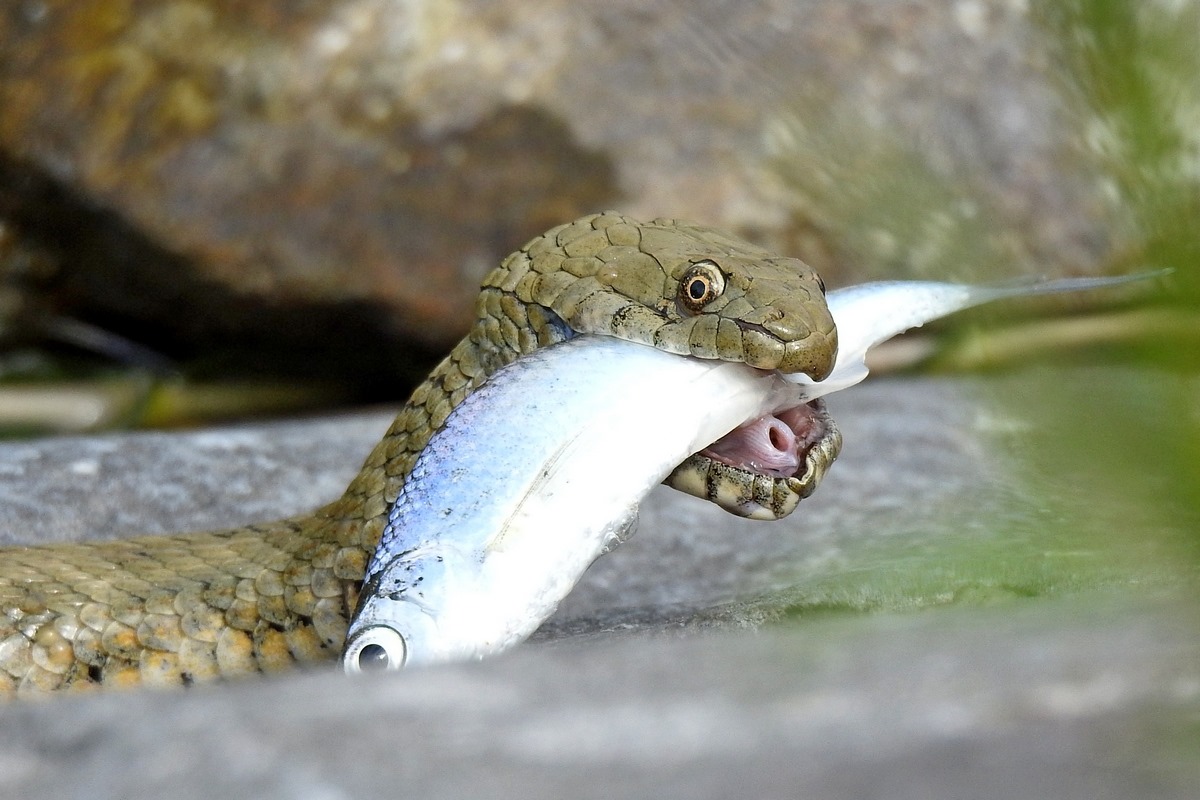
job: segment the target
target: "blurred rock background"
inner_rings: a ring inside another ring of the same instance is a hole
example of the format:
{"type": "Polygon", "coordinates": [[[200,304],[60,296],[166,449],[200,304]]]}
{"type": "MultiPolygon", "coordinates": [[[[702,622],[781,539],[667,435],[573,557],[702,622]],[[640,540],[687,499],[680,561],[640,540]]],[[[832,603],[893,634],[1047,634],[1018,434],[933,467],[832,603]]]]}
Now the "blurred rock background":
{"type": "MultiPolygon", "coordinates": [[[[10,335],[70,340],[45,320],[63,317],[145,345],[200,374],[325,376],[377,395],[402,388],[466,328],[477,282],[502,256],[548,226],[607,206],[644,216],[680,216],[720,225],[815,264],[833,286],[873,277],[975,278],[1018,273],[1097,273],[1137,267],[1144,236],[1129,215],[1112,113],[1074,57],[1069,4],[1031,4],[1022,0],[889,0],[885,2],[530,2],[349,0],[320,4],[202,0],[15,0],[0,7],[0,268],[10,335]]],[[[1195,12],[1160,10],[1182,18],[1181,31],[1195,31],[1195,12]]],[[[1179,85],[1179,102],[1196,103],[1195,90],[1179,85]]],[[[1180,105],[1178,132],[1193,112],[1180,105]]]]}

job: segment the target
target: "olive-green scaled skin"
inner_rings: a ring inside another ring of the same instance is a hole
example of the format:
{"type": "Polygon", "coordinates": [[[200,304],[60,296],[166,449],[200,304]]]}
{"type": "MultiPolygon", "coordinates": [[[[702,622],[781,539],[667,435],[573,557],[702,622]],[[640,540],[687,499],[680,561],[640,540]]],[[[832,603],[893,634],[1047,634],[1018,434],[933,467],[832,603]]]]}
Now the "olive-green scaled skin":
{"type": "MultiPolygon", "coordinates": [[[[666,219],[641,223],[609,211],[554,228],[508,257],[483,283],[474,327],[414,393],[341,499],[306,516],[223,531],[0,550],[0,692],[19,693],[104,686],[179,685],[242,674],[281,670],[298,663],[337,657],[367,563],[383,529],[390,508],[422,448],[459,402],[496,370],[521,355],[579,333],[608,334],[681,353],[824,377],[835,363],[836,334],[817,275],[801,261],[781,257],[719,231],[666,219]],[[681,279],[701,261],[700,271],[724,283],[721,293],[696,310],[681,293],[711,288],[707,283],[681,288],[681,279]]],[[[767,488],[696,455],[667,482],[727,506],[739,480],[783,517],[813,488],[836,451],[836,431],[800,490],[778,480],[767,488]]]]}

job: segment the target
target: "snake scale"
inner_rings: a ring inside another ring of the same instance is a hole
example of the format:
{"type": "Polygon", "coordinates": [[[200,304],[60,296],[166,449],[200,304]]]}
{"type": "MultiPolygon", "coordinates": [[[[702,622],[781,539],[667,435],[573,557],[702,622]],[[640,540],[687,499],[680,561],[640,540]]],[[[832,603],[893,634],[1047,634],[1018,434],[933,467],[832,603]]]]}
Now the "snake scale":
{"type": "MultiPolygon", "coordinates": [[[[416,390],[340,499],[306,516],[218,531],[0,550],[0,692],[15,693],[108,686],[189,684],[233,675],[280,670],[302,662],[334,659],[341,648],[367,563],[381,535],[391,505],[425,444],[460,402],[496,370],[524,354],[582,333],[613,335],[675,353],[744,362],[754,367],[804,373],[818,380],[832,370],[838,342],[819,277],[807,265],[710,228],[664,219],[644,223],[607,211],[551,229],[505,259],[483,282],[474,327],[416,390]]],[[[811,457],[797,477],[771,477],[696,454],[667,481],[735,512],[751,496],[773,516],[784,516],[813,489],[836,454],[836,441],[811,457]]]]}

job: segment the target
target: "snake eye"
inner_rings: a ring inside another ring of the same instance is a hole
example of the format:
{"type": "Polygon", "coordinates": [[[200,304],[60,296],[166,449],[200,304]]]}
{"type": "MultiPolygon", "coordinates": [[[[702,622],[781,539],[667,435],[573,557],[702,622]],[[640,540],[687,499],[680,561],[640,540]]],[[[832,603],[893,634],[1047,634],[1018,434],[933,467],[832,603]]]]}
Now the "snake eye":
{"type": "Polygon", "coordinates": [[[685,273],[679,283],[678,298],[681,305],[686,309],[694,313],[699,312],[706,305],[721,295],[725,287],[725,279],[717,265],[711,261],[705,260],[693,264],[685,273]]]}
{"type": "Polygon", "coordinates": [[[816,279],[818,283],[819,288],[823,296],[827,294],[826,285],[823,279],[819,275],[815,275],[816,279]]]}

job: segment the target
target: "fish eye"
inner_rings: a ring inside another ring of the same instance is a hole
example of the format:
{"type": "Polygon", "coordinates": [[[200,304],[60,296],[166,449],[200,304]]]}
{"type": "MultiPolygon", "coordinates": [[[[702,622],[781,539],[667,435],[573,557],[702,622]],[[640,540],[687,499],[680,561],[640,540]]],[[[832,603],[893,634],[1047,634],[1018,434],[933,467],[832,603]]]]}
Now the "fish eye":
{"type": "Polygon", "coordinates": [[[388,652],[383,646],[373,643],[369,643],[360,649],[358,655],[358,662],[359,668],[363,671],[373,671],[387,668],[390,663],[388,652]]]}
{"type": "Polygon", "coordinates": [[[707,260],[694,263],[685,273],[679,282],[678,300],[685,309],[694,313],[699,312],[706,305],[721,295],[725,287],[725,278],[715,263],[707,260]]]}
{"type": "Polygon", "coordinates": [[[385,625],[375,625],[366,628],[353,635],[347,643],[343,657],[343,666],[348,673],[375,672],[400,669],[406,661],[407,649],[404,639],[397,631],[385,625]]]}

